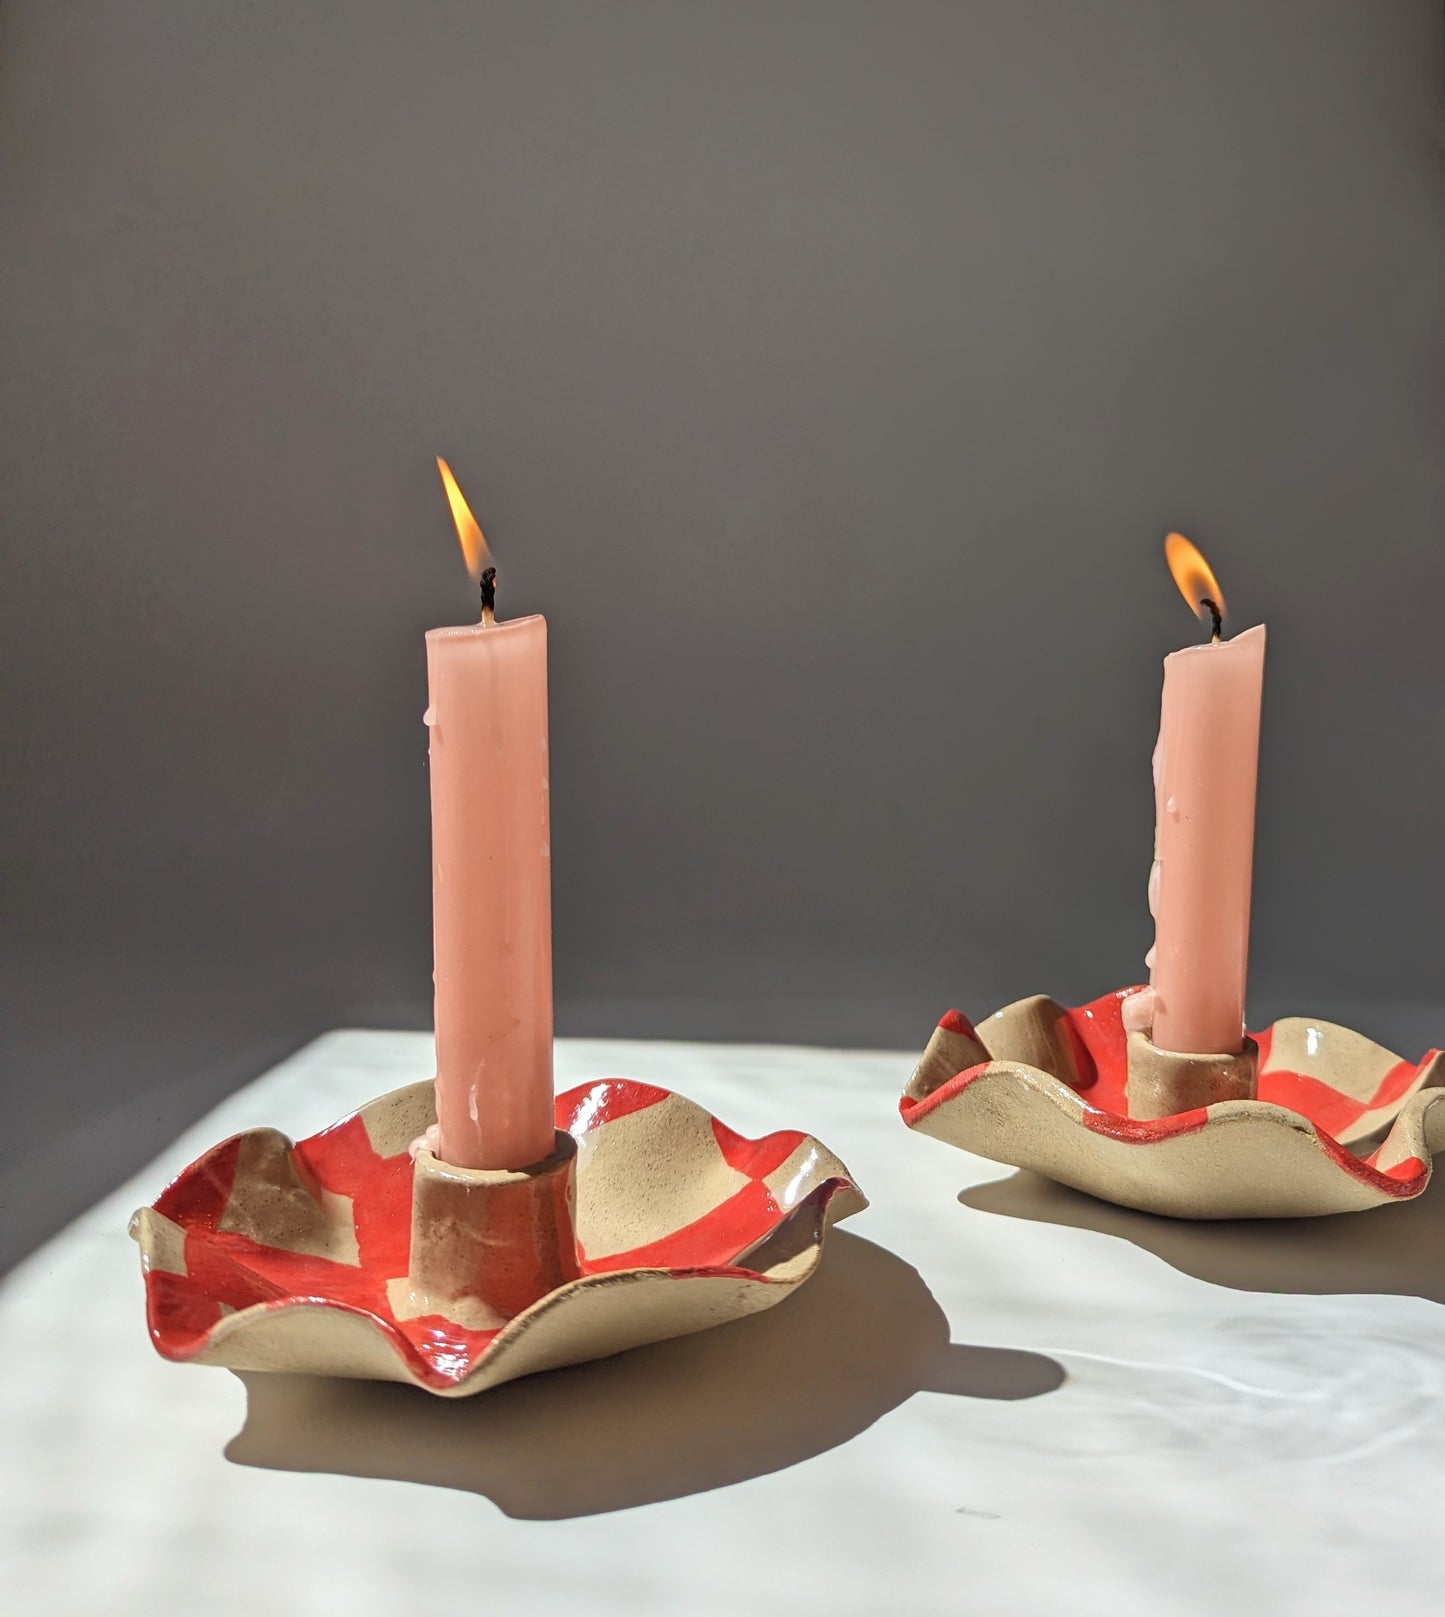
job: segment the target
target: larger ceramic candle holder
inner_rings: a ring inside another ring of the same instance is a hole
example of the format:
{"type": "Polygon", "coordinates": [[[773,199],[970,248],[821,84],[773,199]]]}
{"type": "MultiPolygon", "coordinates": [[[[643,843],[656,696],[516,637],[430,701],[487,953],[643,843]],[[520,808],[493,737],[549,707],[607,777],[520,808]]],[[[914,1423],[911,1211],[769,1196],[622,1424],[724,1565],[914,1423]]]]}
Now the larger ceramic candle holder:
{"type": "Polygon", "coordinates": [[[942,1019],[901,1099],[900,1112],[907,1126],[990,1159],[1030,1170],[1103,1199],[1153,1213],[1196,1219],[1290,1217],[1356,1211],[1417,1197],[1429,1182],[1433,1153],[1445,1140],[1445,1059],[1435,1050],[1413,1064],[1346,1028],[1314,1019],[1286,1018],[1252,1037],[1238,1056],[1180,1055],[1156,1049],[1141,1032],[1125,1032],[1123,1004],[1140,989],[1130,987],[1071,1010],[1042,995],[1018,1001],[975,1026],[955,1010],[942,1019]]]}
{"type": "Polygon", "coordinates": [[[392,1092],[298,1145],[272,1129],[249,1130],[216,1146],[184,1171],[130,1226],[141,1248],[149,1329],[158,1351],[169,1359],[255,1371],[274,1370],[410,1382],[440,1396],[465,1396],[530,1373],[705,1329],[776,1305],[815,1272],[829,1225],[867,1206],[844,1165],[814,1138],[793,1130],[746,1140],[686,1098],[644,1083],[611,1079],[573,1089],[556,1100],[557,1142],[552,1156],[519,1172],[454,1169],[409,1146],[434,1120],[434,1086],[425,1082],[392,1092]]]}

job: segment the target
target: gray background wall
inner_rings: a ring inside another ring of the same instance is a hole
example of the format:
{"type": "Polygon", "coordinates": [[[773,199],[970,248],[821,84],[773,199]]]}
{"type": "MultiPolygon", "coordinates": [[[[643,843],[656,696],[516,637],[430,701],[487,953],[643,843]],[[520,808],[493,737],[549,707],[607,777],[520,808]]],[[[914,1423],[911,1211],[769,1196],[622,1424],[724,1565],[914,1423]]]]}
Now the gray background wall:
{"type": "Polygon", "coordinates": [[[447,453],[500,555],[508,611],[545,610],[552,624],[557,978],[561,1030],[916,1045],[949,1002],[979,1011],[1032,990],[1087,997],[1140,973],[1160,656],[1193,633],[1158,555],[1163,530],[1178,525],[1215,558],[1240,625],[1267,619],[1271,633],[1259,838],[1253,1010],[1345,1011],[1382,1036],[1425,1041],[1440,984],[1442,487],[1442,20],[1435,0],[890,4],[250,4],[0,3],[0,498],[6,1125],[0,1132],[7,1242],[21,1245],[290,1043],[339,1020],[424,1025],[430,1008],[423,628],[472,610],[431,461],[447,453]]]}

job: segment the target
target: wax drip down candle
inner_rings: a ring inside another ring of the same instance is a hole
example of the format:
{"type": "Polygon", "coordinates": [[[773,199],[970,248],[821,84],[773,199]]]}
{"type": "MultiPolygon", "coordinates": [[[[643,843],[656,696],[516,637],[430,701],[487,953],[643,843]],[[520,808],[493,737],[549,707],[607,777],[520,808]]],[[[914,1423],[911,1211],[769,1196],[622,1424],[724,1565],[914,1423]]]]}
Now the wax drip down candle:
{"type": "Polygon", "coordinates": [[[496,618],[496,571],[485,540],[445,461],[437,462],[469,573],[480,585],[482,614],[477,624],[429,630],[426,635],[432,839],[437,1128],[430,1146],[441,1160],[462,1168],[519,1169],[540,1161],[554,1150],[549,797],[546,621],[541,615],[501,621],[496,618]]]}
{"type": "Polygon", "coordinates": [[[1256,788],[1266,630],[1260,625],[1228,640],[1222,636],[1225,602],[1214,575],[1198,550],[1184,536],[1172,532],[1165,541],[1166,558],[1176,583],[1193,611],[1210,625],[1210,640],[1166,656],[1159,737],[1154,756],[1156,835],[1148,894],[1157,932],[1149,958],[1152,994],[1138,996],[1130,1018],[1161,1050],[1234,1054],[1243,1047],[1256,788]]]}

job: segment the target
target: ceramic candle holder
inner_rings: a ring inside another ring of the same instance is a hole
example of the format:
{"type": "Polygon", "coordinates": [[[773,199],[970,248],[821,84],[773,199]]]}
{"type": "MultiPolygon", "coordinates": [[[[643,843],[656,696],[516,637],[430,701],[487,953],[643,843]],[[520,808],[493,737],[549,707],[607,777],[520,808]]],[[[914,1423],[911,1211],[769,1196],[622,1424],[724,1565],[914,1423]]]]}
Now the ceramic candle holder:
{"type": "Polygon", "coordinates": [[[975,1027],[955,1010],[942,1019],[905,1091],[899,1109],[907,1126],[982,1156],[1032,1171],[1106,1200],[1148,1212],[1193,1219],[1289,1217],[1356,1211],[1417,1197],[1430,1179],[1432,1154],[1445,1140],[1445,1060],[1437,1050],[1412,1064],[1347,1028],[1312,1019],[1286,1018],[1252,1037],[1241,1056],[1178,1055],[1156,1049],[1142,1033],[1126,1033],[1121,1010],[1138,988],[1128,988],[1070,1010],[1041,995],[1011,1004],[975,1027]]]}
{"type": "Polygon", "coordinates": [[[680,1095],[646,1084],[613,1078],[573,1089],[556,1100],[557,1149],[546,1160],[518,1172],[456,1169],[408,1146],[434,1121],[434,1085],[424,1082],[390,1093],[298,1145],[272,1129],[250,1130],[219,1144],[183,1172],[130,1226],[141,1248],[149,1330],[159,1353],[170,1359],[247,1370],[276,1370],[410,1382],[440,1396],[465,1396],[518,1377],[721,1324],[778,1304],[815,1272],[829,1225],[867,1206],[844,1165],[817,1140],[793,1130],[747,1140],[680,1095]]]}

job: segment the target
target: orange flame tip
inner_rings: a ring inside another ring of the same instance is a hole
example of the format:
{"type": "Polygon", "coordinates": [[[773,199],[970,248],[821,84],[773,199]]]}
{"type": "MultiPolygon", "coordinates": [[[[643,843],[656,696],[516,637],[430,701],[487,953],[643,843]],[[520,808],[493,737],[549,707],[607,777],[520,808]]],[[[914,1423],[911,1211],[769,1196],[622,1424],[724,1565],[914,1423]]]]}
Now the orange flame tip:
{"type": "Polygon", "coordinates": [[[472,580],[478,580],[484,568],[492,564],[492,557],[484,537],[445,459],[438,455],[437,464],[449,505],[466,566],[472,580]]]}
{"type": "Polygon", "coordinates": [[[1203,621],[1212,618],[1205,601],[1212,601],[1221,618],[1226,610],[1225,601],[1213,571],[1196,546],[1180,533],[1170,531],[1164,542],[1166,561],[1174,581],[1191,610],[1203,621]]]}

